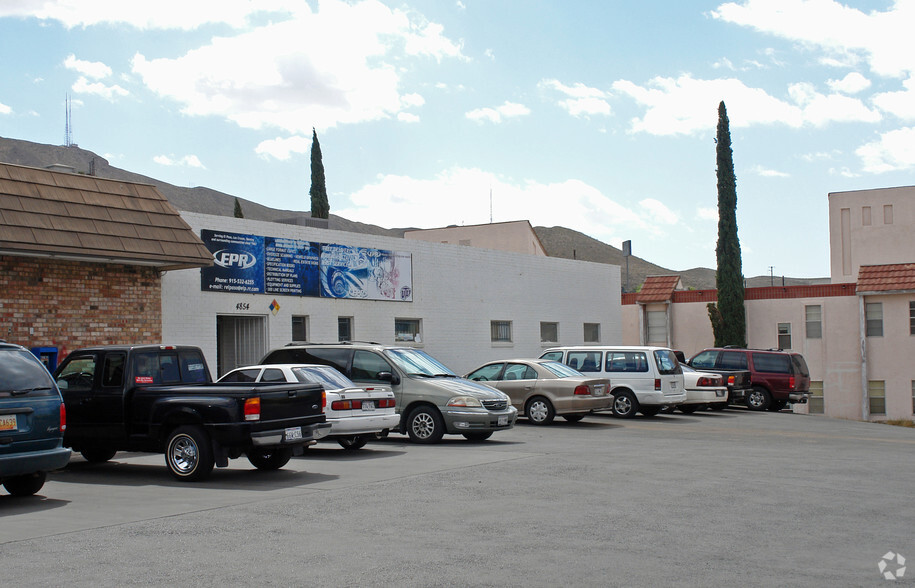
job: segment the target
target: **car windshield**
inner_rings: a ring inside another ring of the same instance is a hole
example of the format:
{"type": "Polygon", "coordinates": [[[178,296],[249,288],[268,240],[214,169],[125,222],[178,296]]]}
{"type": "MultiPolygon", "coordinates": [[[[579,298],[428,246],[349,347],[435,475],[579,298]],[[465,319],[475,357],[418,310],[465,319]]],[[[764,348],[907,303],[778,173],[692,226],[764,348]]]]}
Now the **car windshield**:
{"type": "Polygon", "coordinates": [[[326,389],[339,389],[357,387],[354,383],[336,369],[326,366],[303,366],[291,368],[298,381],[305,383],[319,383],[326,389]]]}
{"type": "Polygon", "coordinates": [[[38,390],[53,390],[53,382],[50,375],[42,364],[30,352],[19,349],[8,349],[0,351],[0,392],[7,392],[15,394],[22,394],[38,390]]]}
{"type": "Polygon", "coordinates": [[[431,356],[420,350],[404,348],[405,349],[389,349],[385,350],[385,355],[393,361],[401,370],[410,375],[416,375],[432,377],[441,376],[456,377],[456,374],[431,356]]]}
{"type": "Polygon", "coordinates": [[[546,361],[539,364],[548,370],[558,377],[560,378],[575,377],[583,377],[584,374],[562,363],[554,361],[546,361]]]}

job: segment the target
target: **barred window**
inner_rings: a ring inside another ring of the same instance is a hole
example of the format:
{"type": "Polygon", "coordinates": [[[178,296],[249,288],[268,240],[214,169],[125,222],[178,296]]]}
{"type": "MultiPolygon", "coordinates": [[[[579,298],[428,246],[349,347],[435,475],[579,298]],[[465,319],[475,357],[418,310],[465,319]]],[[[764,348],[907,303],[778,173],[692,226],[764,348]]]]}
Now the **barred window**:
{"type": "Polygon", "coordinates": [[[491,321],[491,342],[508,343],[512,342],[512,321],[493,320],[495,321],[491,321]]]}

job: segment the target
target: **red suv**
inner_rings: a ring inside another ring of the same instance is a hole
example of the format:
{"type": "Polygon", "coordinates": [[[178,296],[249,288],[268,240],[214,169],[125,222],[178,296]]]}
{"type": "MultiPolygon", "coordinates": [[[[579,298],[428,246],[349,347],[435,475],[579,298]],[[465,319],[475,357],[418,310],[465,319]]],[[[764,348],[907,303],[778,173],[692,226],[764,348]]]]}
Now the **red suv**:
{"type": "Polygon", "coordinates": [[[747,391],[744,400],[748,408],[759,411],[766,410],[777,411],[783,409],[790,402],[803,404],[808,401],[810,378],[806,362],[800,353],[778,350],[762,350],[726,347],[705,349],[688,360],[687,364],[697,369],[736,370],[750,370],[752,389],[747,391]]]}

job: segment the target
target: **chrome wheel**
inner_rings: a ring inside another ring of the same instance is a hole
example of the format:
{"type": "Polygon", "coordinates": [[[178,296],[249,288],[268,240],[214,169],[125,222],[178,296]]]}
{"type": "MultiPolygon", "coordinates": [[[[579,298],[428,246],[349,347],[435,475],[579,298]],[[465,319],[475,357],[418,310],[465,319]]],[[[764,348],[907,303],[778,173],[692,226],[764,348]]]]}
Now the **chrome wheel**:
{"type": "Polygon", "coordinates": [[[199,462],[199,453],[197,445],[189,435],[177,435],[173,438],[169,448],[169,457],[172,468],[178,473],[182,475],[186,475],[193,472],[199,462]]]}
{"type": "Polygon", "coordinates": [[[165,458],[168,469],[175,478],[186,481],[198,481],[204,479],[212,472],[215,462],[209,438],[204,430],[198,426],[182,426],[171,432],[166,445],[165,458]]]}

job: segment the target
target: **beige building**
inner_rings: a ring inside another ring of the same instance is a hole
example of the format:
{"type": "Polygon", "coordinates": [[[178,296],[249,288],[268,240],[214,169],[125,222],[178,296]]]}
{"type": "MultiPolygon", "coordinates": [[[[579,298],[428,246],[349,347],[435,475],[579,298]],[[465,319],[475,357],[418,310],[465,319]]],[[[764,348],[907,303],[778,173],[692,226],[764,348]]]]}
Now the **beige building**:
{"type": "MultiPolygon", "coordinates": [[[[909,362],[915,348],[915,186],[829,194],[830,259],[831,285],[748,288],[745,295],[748,345],[754,348],[778,348],[795,350],[805,355],[811,374],[812,403],[793,407],[796,412],[824,413],[831,417],[868,420],[912,420],[915,407],[915,370],[909,362]]],[[[684,351],[687,356],[712,345],[713,338],[706,304],[716,301],[715,290],[684,291],[678,281],[667,276],[649,278],[638,293],[622,295],[623,343],[663,344],[684,351]]]]}
{"type": "Polygon", "coordinates": [[[542,256],[546,256],[545,250],[529,221],[524,220],[475,225],[453,226],[441,228],[406,231],[404,235],[404,239],[410,239],[498,250],[542,256]]]}

